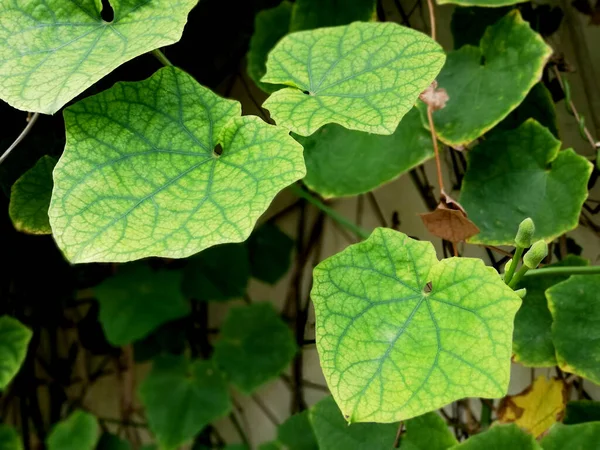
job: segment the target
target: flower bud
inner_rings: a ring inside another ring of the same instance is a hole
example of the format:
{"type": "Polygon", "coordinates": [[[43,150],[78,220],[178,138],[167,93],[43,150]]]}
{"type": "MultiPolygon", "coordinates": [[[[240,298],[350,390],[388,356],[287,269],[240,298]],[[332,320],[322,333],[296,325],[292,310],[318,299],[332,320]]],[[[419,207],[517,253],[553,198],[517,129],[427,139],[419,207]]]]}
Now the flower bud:
{"type": "Polygon", "coordinates": [[[546,257],[548,253],[548,246],[544,240],[539,240],[534,243],[526,254],[523,258],[524,265],[530,269],[535,269],[542,261],[546,257]]]}
{"type": "Polygon", "coordinates": [[[531,241],[535,230],[534,221],[530,218],[526,218],[520,223],[515,239],[515,243],[517,247],[527,248],[531,246],[531,241]]]}
{"type": "Polygon", "coordinates": [[[505,263],[504,269],[504,273],[506,276],[506,273],[510,272],[510,270],[513,263],[514,265],[514,261],[512,258],[505,263]]]}

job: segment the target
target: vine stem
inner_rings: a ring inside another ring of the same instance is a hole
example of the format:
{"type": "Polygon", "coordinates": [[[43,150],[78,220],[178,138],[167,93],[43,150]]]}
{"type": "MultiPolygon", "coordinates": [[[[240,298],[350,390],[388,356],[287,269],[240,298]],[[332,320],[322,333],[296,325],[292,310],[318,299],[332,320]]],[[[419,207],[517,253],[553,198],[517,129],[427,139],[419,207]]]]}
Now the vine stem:
{"type": "Polygon", "coordinates": [[[595,266],[572,266],[552,267],[533,269],[528,271],[524,276],[530,277],[531,276],[558,275],[591,275],[600,274],[600,264],[595,266]]]}
{"type": "Polygon", "coordinates": [[[435,42],[436,38],[436,25],[434,8],[432,0],[427,0],[428,6],[430,23],[431,33],[431,37],[435,42]]]}
{"type": "Polygon", "coordinates": [[[0,165],[7,158],[14,148],[16,148],[19,143],[25,138],[30,131],[37,120],[40,114],[36,112],[29,120],[27,125],[21,133],[5,152],[0,157],[0,165]]]}
{"type": "Polygon", "coordinates": [[[358,237],[362,239],[368,239],[370,232],[357,225],[340,214],[332,208],[326,205],[296,184],[290,186],[291,191],[296,195],[306,200],[310,203],[315,206],[341,225],[354,233],[358,237]]]}
{"type": "Polygon", "coordinates": [[[173,65],[160,49],[156,49],[152,51],[152,54],[165,66],[173,66],[173,65]]]}

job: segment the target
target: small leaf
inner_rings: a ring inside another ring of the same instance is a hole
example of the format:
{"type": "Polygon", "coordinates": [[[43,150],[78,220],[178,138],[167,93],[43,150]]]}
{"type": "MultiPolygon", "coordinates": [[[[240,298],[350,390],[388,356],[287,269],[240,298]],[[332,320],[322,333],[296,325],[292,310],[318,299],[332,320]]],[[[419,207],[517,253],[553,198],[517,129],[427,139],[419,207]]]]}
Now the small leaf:
{"type": "Polygon", "coordinates": [[[256,15],[254,25],[254,32],[250,40],[249,49],[247,56],[247,70],[248,74],[258,87],[267,93],[271,93],[286,86],[260,82],[266,71],[266,62],[269,51],[274,47],[277,42],[289,32],[290,22],[292,15],[293,4],[285,0],[275,7],[261,11],[256,15]]]}
{"type": "MultiPolygon", "coordinates": [[[[552,341],[552,317],[548,308],[545,291],[552,286],[567,279],[568,276],[554,275],[556,276],[525,277],[517,284],[517,289],[526,288],[526,295],[521,306],[515,318],[513,341],[514,360],[528,367],[551,367],[557,365],[554,345],[552,341]]],[[[570,255],[563,260],[547,267],[572,266],[584,266],[588,264],[588,260],[570,255]]]]}
{"type": "Polygon", "coordinates": [[[468,45],[448,54],[447,62],[437,79],[439,86],[447,91],[449,98],[446,107],[433,113],[436,130],[439,139],[450,146],[465,146],[488,131],[503,119],[522,102],[532,87],[539,81],[544,66],[552,51],[521,17],[518,11],[513,11],[496,23],[488,28],[478,47],[468,45]]]}
{"type": "Polygon", "coordinates": [[[26,357],[28,345],[32,336],[32,332],[17,320],[9,316],[0,316],[0,390],[4,389],[10,382],[18,372],[26,357]]]}
{"type": "Polygon", "coordinates": [[[576,401],[571,401],[567,403],[565,416],[563,422],[566,425],[570,425],[596,421],[600,422],[600,402],[588,400],[578,400],[576,401]]]}
{"type": "Polygon", "coordinates": [[[445,450],[458,443],[446,423],[437,413],[431,412],[426,414],[410,419],[405,422],[406,431],[402,436],[400,442],[400,448],[403,450],[445,450]]]}
{"type": "Polygon", "coordinates": [[[503,399],[498,410],[498,418],[501,423],[509,423],[513,422],[521,428],[527,431],[537,438],[545,432],[555,423],[561,420],[564,414],[567,397],[567,389],[564,382],[555,378],[549,380],[543,375],[536,378],[533,384],[517,395],[508,396],[503,399]]]}
{"type": "Polygon", "coordinates": [[[433,157],[433,150],[430,132],[422,126],[418,112],[413,108],[403,118],[393,134],[389,136],[385,136],[348,130],[338,125],[326,125],[310,136],[305,138],[299,136],[295,138],[304,146],[307,174],[303,181],[311,189],[325,198],[352,196],[368,192],[388,182],[433,157]]]}
{"type": "Polygon", "coordinates": [[[311,294],[315,308],[317,347],[323,372],[334,397],[349,422],[375,421],[388,422],[407,419],[436,409],[457,399],[470,396],[491,398],[505,395],[509,378],[513,320],[521,299],[504,284],[497,272],[478,259],[454,258],[438,261],[431,243],[412,240],[403,234],[389,229],[377,228],[369,238],[320,263],[314,270],[314,286],[311,294]]]}
{"type": "Polygon", "coordinates": [[[581,208],[587,196],[587,183],[593,167],[584,157],[578,155],[571,149],[560,151],[560,141],[556,140],[548,130],[530,118],[515,130],[495,134],[472,149],[469,154],[469,165],[463,181],[460,200],[472,221],[482,230],[468,242],[492,245],[513,245],[514,236],[520,222],[529,216],[533,219],[536,228],[533,240],[543,239],[548,242],[577,227],[581,208]]]}
{"type": "Polygon", "coordinates": [[[95,417],[87,412],[77,410],[64,420],[56,424],[52,429],[47,439],[47,444],[48,450],[94,450],[98,441],[98,437],[99,427],[95,417]]]}
{"type": "Polygon", "coordinates": [[[0,97],[12,106],[22,110],[53,114],[69,101],[119,66],[137,56],[157,48],[177,42],[180,38],[189,12],[198,0],[155,0],[142,2],[127,0],[111,0],[115,18],[110,24],[101,19],[101,4],[99,0],[72,1],[32,2],[28,0],[15,0],[0,2],[0,15],[2,19],[0,30],[0,40],[3,44],[0,48],[0,97]]]}
{"type": "Polygon", "coordinates": [[[14,226],[16,230],[27,233],[36,234],[51,234],[51,230],[48,216],[48,212],[53,184],[52,179],[52,172],[56,163],[56,159],[46,155],[41,158],[33,167],[22,175],[12,186],[9,207],[9,214],[14,226]]]}
{"type": "Polygon", "coordinates": [[[248,306],[231,309],[221,330],[221,337],[215,344],[214,360],[233,384],[246,394],[250,394],[263,384],[279,375],[291,361],[296,352],[296,346],[291,332],[287,325],[281,320],[270,303],[258,303],[248,306]]]}
{"type": "Polygon", "coordinates": [[[541,441],[541,445],[544,450],[556,450],[577,449],[588,450],[596,449],[600,440],[600,422],[591,422],[575,425],[570,425],[556,424],[551,428],[549,432],[541,441]]]}
{"type": "Polygon", "coordinates": [[[469,220],[464,212],[459,209],[453,209],[449,207],[442,201],[435,210],[429,213],[419,214],[427,230],[435,236],[448,241],[456,243],[464,241],[478,233],[480,231],[471,220],[469,220]]]}
{"type": "Polygon", "coordinates": [[[100,306],[99,318],[108,342],[112,345],[118,347],[126,345],[144,337],[164,323],[187,315],[190,311],[189,304],[180,292],[180,288],[182,276],[180,272],[164,270],[154,271],[144,264],[133,264],[133,265],[121,267],[115,276],[109,278],[93,289],[100,306]]]}
{"type": "Polygon", "coordinates": [[[412,107],[421,91],[431,83],[444,63],[444,53],[438,44],[422,33],[391,23],[364,23],[356,22],[349,25],[297,32],[285,36],[270,53],[267,62],[267,72],[261,81],[291,86],[273,93],[264,104],[276,122],[303,136],[309,136],[326,123],[336,123],[350,129],[380,134],[393,134],[400,120],[412,107]]]}
{"type": "Polygon", "coordinates": [[[348,24],[352,22],[359,21],[365,22],[374,18],[376,13],[376,0],[354,0],[349,2],[345,2],[342,8],[338,0],[296,0],[293,11],[290,27],[290,31],[297,31],[348,24]]]}
{"type": "Polygon", "coordinates": [[[185,295],[189,298],[204,301],[224,301],[242,297],[245,293],[250,276],[250,268],[248,252],[244,244],[224,244],[207,249],[188,259],[188,263],[184,270],[183,284],[182,288],[185,295]]]}
{"type": "Polygon", "coordinates": [[[132,450],[131,444],[127,441],[121,439],[117,436],[109,433],[104,433],[101,437],[96,450],[132,450]]]}
{"type": "Polygon", "coordinates": [[[301,147],[283,130],[267,124],[254,116],[239,117],[240,103],[223,99],[200,85],[190,76],[178,69],[168,67],[159,70],[147,80],[134,83],[117,83],[113,88],[79,102],[64,111],[68,144],[54,172],[55,184],[49,214],[54,237],[71,262],[121,262],[152,256],[183,258],[220,243],[243,241],[248,237],[256,221],[279,191],[305,175],[301,147]],[[219,145],[223,153],[214,152],[219,145]]]}
{"type": "Polygon", "coordinates": [[[482,433],[470,437],[465,441],[451,448],[451,450],[539,450],[543,449],[541,448],[532,435],[528,434],[515,425],[511,424],[509,425],[502,425],[494,426],[482,433]]]}
{"type": "Polygon", "coordinates": [[[398,423],[390,424],[367,423],[363,424],[353,424],[349,426],[332,397],[327,396],[310,409],[309,416],[320,450],[363,450],[367,448],[371,450],[388,450],[393,447],[398,427],[398,423]]]}
{"type": "Polygon", "coordinates": [[[23,450],[23,445],[19,436],[16,430],[12,427],[4,424],[0,424],[0,450],[23,450]]]}
{"type": "Polygon", "coordinates": [[[150,372],[139,387],[139,396],[146,410],[149,425],[164,450],[173,450],[192,438],[206,426],[213,421],[226,415],[232,409],[225,379],[211,361],[189,361],[184,357],[169,355],[156,358],[150,372]]]}
{"type": "Polygon", "coordinates": [[[252,276],[259,280],[270,284],[274,284],[280,280],[290,268],[291,260],[291,255],[294,248],[294,240],[285,233],[280,230],[276,225],[266,222],[255,230],[250,236],[246,243],[248,248],[250,259],[250,268],[252,276]]]}
{"type": "Polygon", "coordinates": [[[553,320],[552,327],[552,335],[559,367],[566,372],[574,373],[600,385],[600,330],[597,325],[600,321],[600,275],[573,275],[567,280],[553,286],[546,291],[546,297],[553,320]]]}
{"type": "Polygon", "coordinates": [[[288,418],[285,422],[278,427],[277,434],[278,440],[286,450],[320,450],[309,417],[309,411],[305,410],[288,418]]]}

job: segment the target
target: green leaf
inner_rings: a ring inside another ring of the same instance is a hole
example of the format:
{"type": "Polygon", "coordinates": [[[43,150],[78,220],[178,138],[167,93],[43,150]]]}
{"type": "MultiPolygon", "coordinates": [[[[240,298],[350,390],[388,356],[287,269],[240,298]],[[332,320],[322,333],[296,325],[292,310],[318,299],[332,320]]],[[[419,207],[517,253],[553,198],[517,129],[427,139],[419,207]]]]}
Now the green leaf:
{"type": "Polygon", "coordinates": [[[149,425],[164,450],[173,450],[192,438],[206,426],[213,421],[226,415],[232,409],[225,379],[211,361],[189,361],[184,357],[168,355],[155,358],[152,369],[139,387],[139,396],[146,410],[149,425]]]}
{"type": "Polygon", "coordinates": [[[11,189],[9,212],[10,217],[16,230],[27,233],[36,234],[51,234],[51,230],[48,216],[48,212],[53,184],[52,179],[52,172],[56,163],[56,159],[47,155],[39,159],[35,165],[21,176],[13,185],[11,189]]]}
{"type": "Polygon", "coordinates": [[[126,345],[144,337],[164,323],[187,315],[190,311],[190,306],[180,290],[182,276],[180,272],[167,270],[154,271],[145,264],[133,264],[133,265],[121,267],[115,276],[109,278],[93,289],[100,306],[99,318],[108,342],[112,345],[118,347],[126,345]]]}
{"type": "Polygon", "coordinates": [[[260,81],[266,72],[266,62],[269,51],[274,47],[276,43],[288,33],[292,14],[292,5],[289,1],[285,0],[275,7],[261,11],[256,15],[254,25],[254,32],[250,40],[249,49],[247,56],[247,73],[260,89],[267,93],[271,93],[286,86],[283,85],[276,85],[268,83],[264,83],[260,81]]]}
{"type": "Polygon", "coordinates": [[[454,4],[464,6],[476,6],[483,7],[494,8],[526,2],[528,0],[436,0],[437,4],[441,5],[450,4],[454,4]]]}
{"type": "Polygon", "coordinates": [[[0,450],[23,450],[23,445],[19,436],[16,430],[12,427],[4,424],[0,424],[0,450]]]}
{"type": "MultiPolygon", "coordinates": [[[[545,291],[552,286],[567,279],[568,276],[555,275],[557,276],[524,277],[517,285],[517,289],[526,288],[526,295],[521,306],[515,318],[515,328],[513,336],[513,342],[514,360],[528,367],[551,367],[557,365],[551,329],[552,323],[552,317],[548,308],[545,291]]],[[[563,260],[547,267],[568,266],[584,266],[588,264],[587,260],[570,254],[563,260]]]]}
{"type": "Polygon", "coordinates": [[[277,436],[278,440],[286,450],[319,450],[319,448],[314,431],[310,422],[309,411],[305,410],[288,418],[285,422],[278,427],[277,436]]]}
{"type": "Polygon", "coordinates": [[[485,266],[480,259],[452,258],[438,261],[431,242],[419,242],[391,229],[377,228],[367,240],[349,247],[342,252],[321,262],[314,270],[314,286],[311,294],[315,308],[317,347],[323,372],[334,397],[349,422],[390,422],[407,419],[436,409],[460,398],[472,396],[491,398],[504,396],[508,387],[514,314],[520,305],[520,298],[505,285],[495,270],[485,266]]]}
{"type": "Polygon", "coordinates": [[[545,437],[541,441],[541,445],[544,450],[588,450],[597,449],[600,441],[600,422],[591,422],[575,425],[565,425],[558,423],[553,426],[545,437]]]}
{"type": "Polygon", "coordinates": [[[454,48],[457,49],[465,45],[469,45],[478,46],[480,41],[488,27],[494,24],[514,8],[512,7],[463,7],[457,6],[453,12],[450,27],[452,32],[454,43],[454,48]]]}
{"type": "Polygon", "coordinates": [[[250,394],[263,384],[279,375],[291,361],[296,352],[296,346],[291,332],[287,325],[281,320],[270,303],[257,303],[248,306],[231,309],[223,325],[220,338],[214,345],[214,359],[217,364],[233,384],[246,394],[250,394]]]}
{"type": "Polygon", "coordinates": [[[576,401],[571,401],[566,404],[566,411],[563,423],[566,425],[571,425],[589,422],[593,422],[597,421],[600,422],[600,402],[588,400],[578,400],[576,401]]]}
{"type": "Polygon", "coordinates": [[[420,116],[414,108],[407,113],[391,136],[385,136],[348,130],[338,125],[326,125],[310,136],[305,138],[299,137],[295,138],[304,146],[307,172],[304,182],[312,190],[326,198],[350,196],[368,192],[394,179],[433,156],[433,147],[430,133],[422,126],[420,116]]]}
{"type": "Polygon", "coordinates": [[[398,424],[385,424],[369,423],[348,425],[334,400],[331,396],[327,396],[310,409],[309,415],[320,450],[363,450],[367,448],[371,450],[388,450],[393,447],[397,432],[398,424]]]}
{"type": "Polygon", "coordinates": [[[519,222],[530,216],[535,224],[534,240],[544,239],[549,242],[568,231],[577,227],[581,208],[587,196],[587,183],[593,167],[584,157],[578,155],[571,149],[560,151],[560,144],[545,127],[530,119],[514,130],[496,134],[482,142],[470,151],[468,168],[463,180],[460,201],[471,219],[481,231],[468,242],[492,245],[512,245],[519,222]]]}
{"type": "Polygon", "coordinates": [[[290,27],[290,31],[297,31],[348,24],[355,21],[361,21],[365,22],[374,18],[376,13],[376,0],[354,0],[340,4],[338,0],[296,0],[293,11],[290,27]]]}
{"type": "Polygon", "coordinates": [[[131,444],[127,441],[121,439],[117,436],[109,433],[104,433],[101,437],[96,450],[132,450],[131,444]]]}
{"type": "Polygon", "coordinates": [[[402,436],[400,442],[400,448],[403,450],[445,450],[458,443],[446,423],[437,413],[431,412],[406,421],[405,424],[406,431],[402,436]]]}
{"type": "Polygon", "coordinates": [[[0,317],[0,390],[4,389],[10,382],[18,372],[26,357],[28,346],[32,336],[32,332],[17,320],[9,316],[5,315],[0,317]]]}
{"type": "Polygon", "coordinates": [[[440,88],[445,88],[449,96],[449,100],[444,108],[434,112],[433,116],[438,137],[445,143],[452,146],[465,146],[495,126],[523,101],[530,89],[539,81],[544,65],[553,51],[544,42],[541,36],[534,32],[515,10],[487,29],[478,47],[467,45],[448,54],[448,59],[437,80],[440,88]]]}
{"type": "Polygon", "coordinates": [[[289,270],[291,262],[291,255],[294,248],[294,240],[279,229],[276,225],[266,222],[255,230],[250,236],[246,243],[248,248],[250,259],[250,270],[253,277],[261,281],[271,284],[275,284],[289,270]]]}
{"type": "Polygon", "coordinates": [[[68,144],[54,172],[55,184],[49,214],[55,240],[71,262],[111,261],[120,262],[151,256],[182,258],[217,244],[245,241],[259,217],[280,190],[304,176],[305,170],[301,147],[283,130],[267,124],[254,116],[239,117],[240,103],[223,99],[197,83],[192,77],[172,66],[160,70],[147,80],[134,83],[117,83],[113,88],[79,102],[64,111],[68,144]]]}
{"type": "Polygon", "coordinates": [[[47,441],[48,450],[91,450],[95,449],[98,438],[99,427],[95,417],[88,413],[81,410],[77,410],[64,420],[55,425],[48,436],[47,441]]]}
{"type": "Polygon", "coordinates": [[[250,276],[250,268],[248,252],[246,246],[242,244],[223,244],[205,250],[190,258],[184,270],[183,291],[187,297],[204,301],[224,301],[244,297],[250,276]]]}
{"type": "Polygon", "coordinates": [[[541,450],[541,448],[532,435],[527,433],[514,424],[502,425],[494,426],[482,433],[470,437],[465,441],[451,448],[453,450],[541,450]]]}
{"type": "Polygon", "coordinates": [[[555,285],[546,291],[546,297],[553,320],[552,327],[552,335],[559,367],[563,370],[586,378],[600,385],[600,330],[598,326],[600,319],[600,275],[573,275],[567,280],[555,285]]]}
{"type": "Polygon", "coordinates": [[[336,123],[350,129],[380,134],[392,134],[403,116],[411,109],[420,93],[428,86],[438,73],[444,62],[444,53],[438,44],[420,32],[391,23],[364,23],[356,22],[349,25],[293,33],[284,37],[270,53],[267,62],[267,72],[261,81],[291,86],[273,93],[264,104],[278,124],[306,137],[325,124],[336,123]]]}
{"type": "Polygon", "coordinates": [[[109,23],[103,21],[100,14],[101,4],[100,0],[92,0],[32,2],[28,0],[8,0],[0,3],[0,15],[3,19],[0,31],[0,94],[1,98],[17,109],[53,114],[69,101],[119,66],[137,56],[157,48],[177,42],[180,38],[189,12],[198,0],[155,0],[142,2],[135,0],[111,0],[115,19],[109,23]]]}

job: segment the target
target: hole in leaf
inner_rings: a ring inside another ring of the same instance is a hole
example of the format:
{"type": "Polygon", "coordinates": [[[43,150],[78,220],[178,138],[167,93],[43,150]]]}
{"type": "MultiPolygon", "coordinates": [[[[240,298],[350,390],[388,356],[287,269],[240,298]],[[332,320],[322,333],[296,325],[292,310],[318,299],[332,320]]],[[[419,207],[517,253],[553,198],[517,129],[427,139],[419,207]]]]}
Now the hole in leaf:
{"type": "Polygon", "coordinates": [[[218,156],[222,155],[223,151],[221,144],[217,144],[214,149],[214,153],[217,157],[218,156]]]}
{"type": "Polygon", "coordinates": [[[482,65],[482,66],[486,64],[486,59],[485,55],[482,54],[480,58],[480,65],[482,65]]]}
{"type": "Polygon", "coordinates": [[[101,1],[102,5],[101,16],[102,20],[108,23],[112,22],[114,19],[114,12],[113,8],[109,2],[109,0],[103,0],[101,1]]]}
{"type": "Polygon", "coordinates": [[[428,282],[425,286],[423,290],[424,293],[430,293],[432,290],[432,283],[430,282],[428,282]]]}
{"type": "Polygon", "coordinates": [[[311,94],[308,90],[304,90],[303,92],[302,90],[303,94],[307,95],[311,95],[311,94]]]}

